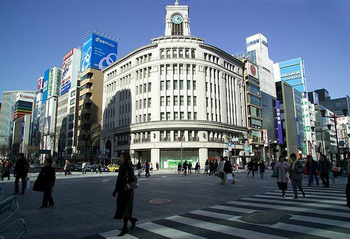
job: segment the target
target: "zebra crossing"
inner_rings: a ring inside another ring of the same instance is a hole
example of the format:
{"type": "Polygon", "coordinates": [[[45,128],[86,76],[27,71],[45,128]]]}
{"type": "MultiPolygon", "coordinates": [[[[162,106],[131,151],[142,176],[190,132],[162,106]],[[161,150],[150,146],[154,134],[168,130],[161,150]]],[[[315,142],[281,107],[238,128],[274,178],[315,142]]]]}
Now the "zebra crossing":
{"type": "MultiPolygon", "coordinates": [[[[167,238],[178,239],[187,239],[218,238],[222,239],[235,238],[245,238],[260,239],[265,237],[270,239],[285,238],[301,238],[314,239],[329,238],[350,239],[350,209],[345,206],[346,202],[345,189],[340,187],[326,188],[305,187],[306,198],[300,197],[294,200],[292,188],[288,188],[286,198],[282,198],[280,190],[275,190],[229,202],[203,209],[150,222],[139,224],[133,231],[121,238],[127,239],[163,239],[167,238]]],[[[116,239],[120,231],[117,230],[100,234],[100,238],[112,239],[116,239]]]]}

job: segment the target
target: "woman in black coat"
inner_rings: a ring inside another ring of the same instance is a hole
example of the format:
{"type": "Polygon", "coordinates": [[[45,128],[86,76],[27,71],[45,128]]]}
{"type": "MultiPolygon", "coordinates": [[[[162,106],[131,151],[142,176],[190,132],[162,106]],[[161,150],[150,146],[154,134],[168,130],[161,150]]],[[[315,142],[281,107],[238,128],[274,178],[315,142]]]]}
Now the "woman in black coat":
{"type": "Polygon", "coordinates": [[[44,167],[41,170],[36,181],[35,182],[33,188],[34,191],[39,191],[44,192],[43,197],[42,205],[41,208],[44,208],[54,206],[54,202],[52,196],[53,187],[55,183],[55,170],[52,166],[52,159],[50,158],[46,158],[44,167]]]}
{"type": "Polygon", "coordinates": [[[131,230],[135,228],[135,225],[138,219],[132,217],[133,206],[134,194],[134,190],[132,189],[126,190],[126,186],[127,180],[130,181],[130,178],[134,178],[134,171],[133,166],[128,155],[123,157],[122,158],[122,162],[119,171],[115,188],[113,192],[114,198],[118,192],[117,201],[117,208],[114,217],[116,219],[123,219],[123,228],[121,232],[118,236],[123,236],[129,231],[127,226],[129,220],[132,223],[131,230]]]}

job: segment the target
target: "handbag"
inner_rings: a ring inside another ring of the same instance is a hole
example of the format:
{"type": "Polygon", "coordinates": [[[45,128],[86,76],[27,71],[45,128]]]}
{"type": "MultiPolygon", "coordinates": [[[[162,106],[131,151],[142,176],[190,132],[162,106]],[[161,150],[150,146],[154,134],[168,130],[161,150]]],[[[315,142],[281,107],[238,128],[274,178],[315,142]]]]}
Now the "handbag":
{"type": "Polygon", "coordinates": [[[233,181],[233,177],[232,173],[228,173],[227,175],[226,173],[226,180],[229,181],[233,181]]]}
{"type": "Polygon", "coordinates": [[[127,169],[126,171],[126,179],[124,189],[127,191],[132,190],[139,187],[139,185],[137,181],[137,177],[135,175],[131,175],[129,178],[128,171],[127,169]]]}
{"type": "Polygon", "coordinates": [[[274,171],[271,176],[273,178],[278,178],[279,176],[279,171],[274,171]]]}

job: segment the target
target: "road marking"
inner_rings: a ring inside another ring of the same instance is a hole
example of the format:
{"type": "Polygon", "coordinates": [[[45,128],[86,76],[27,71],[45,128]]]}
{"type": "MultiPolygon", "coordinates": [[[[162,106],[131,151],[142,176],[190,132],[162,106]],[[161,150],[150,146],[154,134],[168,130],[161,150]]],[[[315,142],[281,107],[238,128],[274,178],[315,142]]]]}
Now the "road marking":
{"type": "Polygon", "coordinates": [[[207,211],[200,210],[196,210],[189,213],[194,214],[204,216],[216,218],[221,219],[232,221],[236,221],[241,216],[234,216],[226,214],[220,213],[211,212],[207,211]]]}
{"type": "MultiPolygon", "coordinates": [[[[114,231],[107,232],[100,234],[101,236],[106,238],[107,239],[116,239],[121,238],[116,236],[122,231],[118,230],[112,230],[114,231]]],[[[133,236],[129,234],[127,234],[123,236],[123,239],[138,239],[138,238],[133,236]]]]}
{"type": "Polygon", "coordinates": [[[111,180],[112,179],[105,179],[100,182],[107,182],[111,180]]]}
{"type": "Polygon", "coordinates": [[[245,213],[249,214],[255,212],[256,212],[256,210],[241,208],[233,207],[229,206],[215,205],[216,206],[209,207],[209,208],[222,210],[236,212],[241,213],[245,213]]]}
{"type": "Polygon", "coordinates": [[[157,224],[149,222],[139,225],[138,226],[138,227],[151,232],[164,236],[174,239],[185,239],[183,238],[190,239],[203,239],[203,237],[198,236],[188,233],[184,232],[171,228],[167,227],[157,224]]]}
{"type": "Polygon", "coordinates": [[[280,229],[296,232],[305,233],[313,235],[318,236],[335,239],[340,239],[349,238],[349,234],[320,229],[303,226],[298,226],[300,225],[281,223],[279,222],[269,227],[273,228],[280,229]]]}
{"type": "Polygon", "coordinates": [[[263,238],[276,239],[286,238],[284,237],[276,236],[264,233],[256,232],[252,230],[247,230],[234,227],[208,222],[198,220],[184,217],[180,216],[172,216],[165,219],[169,220],[188,225],[212,231],[230,235],[234,236],[238,236],[243,238],[247,238],[248,234],[250,239],[259,239],[263,238]]]}
{"type": "Polygon", "coordinates": [[[302,221],[314,223],[317,223],[325,225],[330,225],[340,227],[349,228],[350,230],[350,226],[349,222],[344,222],[344,221],[328,219],[311,217],[307,216],[297,215],[293,215],[290,219],[302,221]]]}
{"type": "MultiPolygon", "coordinates": [[[[299,198],[303,201],[310,201],[319,203],[330,203],[335,204],[344,205],[344,201],[330,200],[323,200],[311,198],[305,197],[307,198],[299,198]]],[[[282,199],[281,194],[278,194],[278,196],[268,195],[256,195],[252,196],[255,198],[259,198],[276,199],[282,199]]],[[[291,200],[290,198],[286,198],[282,200],[291,200]]]]}

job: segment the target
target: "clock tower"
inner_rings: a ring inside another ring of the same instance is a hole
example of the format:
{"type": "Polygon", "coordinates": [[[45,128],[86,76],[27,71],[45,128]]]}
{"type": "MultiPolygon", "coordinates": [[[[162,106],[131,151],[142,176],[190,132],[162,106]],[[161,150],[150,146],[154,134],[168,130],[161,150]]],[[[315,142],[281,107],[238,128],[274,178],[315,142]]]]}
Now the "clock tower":
{"type": "Polygon", "coordinates": [[[190,27],[189,11],[189,7],[187,6],[179,5],[179,4],[178,0],[176,0],[175,5],[167,6],[166,9],[165,32],[165,36],[191,36],[190,27]]]}

